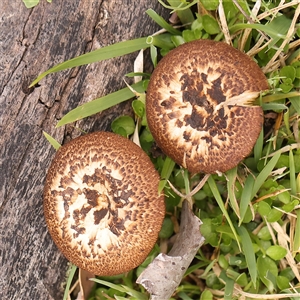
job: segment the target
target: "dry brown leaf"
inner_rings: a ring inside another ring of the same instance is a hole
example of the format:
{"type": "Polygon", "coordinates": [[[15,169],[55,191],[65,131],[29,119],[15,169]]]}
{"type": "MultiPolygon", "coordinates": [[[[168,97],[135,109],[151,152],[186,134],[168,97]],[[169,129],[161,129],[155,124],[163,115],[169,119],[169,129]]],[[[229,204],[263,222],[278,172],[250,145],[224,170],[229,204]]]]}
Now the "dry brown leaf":
{"type": "Polygon", "coordinates": [[[79,269],[79,277],[80,291],[77,297],[77,300],[87,300],[90,294],[92,289],[95,284],[95,282],[90,280],[91,278],[95,278],[95,275],[85,270],[81,269],[79,269]]]}
{"type": "Polygon", "coordinates": [[[196,217],[189,207],[187,200],[184,200],[182,207],[180,231],[172,248],[168,255],[164,254],[159,254],[154,260],[142,273],[138,278],[136,282],[144,286],[144,287],[150,294],[150,300],[169,300],[175,290],[180,283],[186,271],[200,247],[204,242],[204,238],[201,234],[199,228],[202,223],[200,219],[196,217]]]}

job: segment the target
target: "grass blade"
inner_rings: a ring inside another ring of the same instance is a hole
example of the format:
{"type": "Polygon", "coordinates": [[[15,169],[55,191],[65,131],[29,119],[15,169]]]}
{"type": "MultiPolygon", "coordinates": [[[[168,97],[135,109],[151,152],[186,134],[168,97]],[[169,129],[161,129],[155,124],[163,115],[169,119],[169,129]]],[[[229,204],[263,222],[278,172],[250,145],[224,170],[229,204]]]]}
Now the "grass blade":
{"type": "Polygon", "coordinates": [[[295,196],[297,195],[296,180],[295,164],[293,152],[290,148],[289,155],[289,162],[290,176],[290,180],[291,194],[295,196]]]}
{"type": "Polygon", "coordinates": [[[228,277],[227,276],[223,270],[220,275],[220,279],[221,279],[225,282],[224,299],[225,300],[231,300],[233,299],[232,295],[233,297],[234,284],[234,280],[228,277]]]}
{"type": "Polygon", "coordinates": [[[224,204],[221,196],[218,189],[216,184],[215,181],[212,176],[209,176],[208,180],[207,181],[212,192],[219,206],[229,225],[235,237],[240,250],[241,250],[241,248],[237,234],[235,229],[229,216],[224,204]]]}
{"type": "Polygon", "coordinates": [[[251,198],[254,198],[259,189],[268,177],[275,166],[281,154],[280,152],[277,152],[267,164],[261,172],[260,172],[255,181],[254,184],[252,191],[251,198]]]}
{"type": "Polygon", "coordinates": [[[95,282],[106,286],[116,290],[123,293],[126,292],[126,289],[120,285],[115,284],[108,281],[103,280],[94,278],[89,279],[95,282]]]}
{"type": "Polygon", "coordinates": [[[299,115],[300,113],[300,103],[299,99],[300,95],[300,92],[297,93],[299,94],[294,97],[290,97],[288,98],[290,101],[292,105],[299,115]]]}
{"type": "Polygon", "coordinates": [[[174,35],[181,35],[181,32],[179,30],[173,29],[175,28],[168,23],[152,9],[148,9],[146,12],[159,26],[163,28],[170,33],[174,35]]]}
{"type": "MultiPolygon", "coordinates": [[[[127,87],[118,91],[94,100],[77,107],[68,113],[57,123],[56,127],[59,127],[75,121],[79,120],[97,113],[115,105],[127,100],[135,96],[134,92],[127,87]]],[[[131,88],[137,91],[143,91],[143,83],[142,81],[132,85],[131,88]]]]}
{"type": "Polygon", "coordinates": [[[69,292],[73,278],[77,269],[77,266],[73,265],[72,266],[70,270],[66,284],[65,290],[63,298],[63,300],[67,300],[69,295],[69,292]]]}
{"type": "Polygon", "coordinates": [[[61,144],[57,142],[54,138],[44,131],[43,132],[43,133],[45,137],[48,141],[55,149],[56,150],[58,150],[60,148],[61,144]]]}
{"type": "Polygon", "coordinates": [[[235,185],[237,174],[237,167],[234,168],[230,170],[226,173],[228,181],[227,182],[227,187],[229,199],[232,207],[236,215],[240,218],[240,212],[239,208],[235,194],[235,185]]]}
{"type": "Polygon", "coordinates": [[[254,150],[254,156],[255,164],[257,165],[259,160],[262,156],[262,153],[264,141],[264,134],[263,129],[262,129],[258,138],[255,144],[254,148],[253,152],[254,150]]]}
{"type": "Polygon", "coordinates": [[[168,180],[172,172],[175,165],[175,163],[171,158],[167,157],[165,158],[167,159],[165,159],[161,173],[161,178],[168,180]]]}
{"type": "MultiPolygon", "coordinates": [[[[296,91],[291,91],[293,92],[285,93],[279,93],[268,95],[262,97],[262,102],[265,103],[271,102],[283,99],[289,98],[290,101],[291,99],[295,100],[296,103],[300,96],[300,92],[296,91]]],[[[256,102],[255,103],[256,105],[256,102]]]]}
{"type": "Polygon", "coordinates": [[[240,216],[239,227],[243,221],[244,218],[248,207],[250,202],[252,199],[251,195],[251,191],[253,190],[254,181],[254,177],[253,177],[250,175],[249,175],[246,180],[244,186],[241,197],[240,206],[240,216]]]}
{"type": "Polygon", "coordinates": [[[38,76],[30,85],[29,87],[31,87],[38,83],[38,82],[48,74],[83,65],[108,59],[121,56],[143,49],[150,47],[146,42],[147,37],[142,37],[144,38],[140,38],[132,40],[124,41],[111,45],[104,47],[82,55],[66,61],[57,65],[38,76]]]}
{"type": "Polygon", "coordinates": [[[286,35],[291,25],[292,20],[288,19],[286,16],[282,15],[272,20],[270,23],[266,24],[246,24],[242,23],[240,24],[236,24],[229,28],[231,33],[234,33],[242,29],[250,28],[262,31],[269,35],[273,40],[269,46],[269,48],[273,47],[280,39],[282,39],[286,38],[286,35]]]}
{"type": "Polygon", "coordinates": [[[250,236],[247,230],[242,226],[237,228],[237,231],[241,239],[242,250],[246,260],[249,272],[254,288],[256,288],[257,277],[258,271],[257,273],[257,268],[254,250],[250,236]]]}
{"type": "Polygon", "coordinates": [[[298,253],[300,253],[300,210],[299,208],[296,212],[297,217],[296,220],[295,232],[294,236],[293,245],[293,256],[294,256],[298,253]]]}
{"type": "Polygon", "coordinates": [[[175,163],[171,158],[167,157],[165,159],[161,173],[161,179],[159,185],[159,193],[161,193],[167,183],[168,180],[174,168],[175,164],[175,163]]]}

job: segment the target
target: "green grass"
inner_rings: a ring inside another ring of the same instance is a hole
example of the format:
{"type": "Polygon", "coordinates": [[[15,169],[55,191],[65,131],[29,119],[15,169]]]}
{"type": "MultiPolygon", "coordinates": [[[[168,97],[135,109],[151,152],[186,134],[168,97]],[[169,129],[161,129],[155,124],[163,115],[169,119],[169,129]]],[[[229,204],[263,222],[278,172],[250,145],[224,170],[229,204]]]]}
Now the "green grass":
{"type": "MultiPolygon", "coordinates": [[[[299,21],[300,9],[299,1],[292,1],[279,5],[281,1],[262,1],[260,7],[252,1],[223,1],[223,5],[218,7],[218,1],[194,1],[192,6],[186,1],[171,0],[164,4],[172,11],[177,11],[179,18],[185,26],[173,27],[150,9],[146,13],[165,30],[157,34],[149,32],[149,36],[99,49],[56,66],[39,76],[32,85],[48,74],[69,68],[122,55],[142,49],[150,48],[152,63],[156,64],[159,53],[163,55],[181,43],[202,38],[231,42],[233,46],[253,56],[268,78],[271,88],[269,93],[258,99],[267,115],[272,111],[276,112],[273,129],[269,132],[262,132],[251,154],[237,167],[220,176],[211,175],[201,189],[192,196],[194,213],[203,221],[201,231],[206,241],[195,257],[193,262],[171,299],[300,299],[300,145],[300,92],[300,25],[299,21]]],[[[148,299],[149,297],[143,287],[135,283],[136,278],[174,235],[179,221],[180,211],[180,194],[189,194],[202,178],[199,174],[191,177],[167,157],[151,158],[162,176],[160,187],[166,194],[167,217],[168,221],[163,229],[168,235],[158,241],[157,245],[148,258],[141,266],[125,275],[101,278],[97,280],[89,299],[148,299]],[[169,227],[172,219],[173,226],[169,227]],[[174,192],[173,186],[178,192],[174,192]]],[[[85,104],[68,113],[55,126],[61,126],[94,114],[113,105],[137,96],[132,107],[137,117],[131,120],[119,118],[114,127],[119,134],[130,135],[134,128],[132,124],[138,124],[138,138],[143,149],[148,153],[153,141],[145,120],[144,98],[149,77],[147,74],[133,74],[129,76],[142,75],[144,79],[139,83],[85,104]]],[[[60,147],[50,136],[46,138],[56,147],[60,147]]]]}

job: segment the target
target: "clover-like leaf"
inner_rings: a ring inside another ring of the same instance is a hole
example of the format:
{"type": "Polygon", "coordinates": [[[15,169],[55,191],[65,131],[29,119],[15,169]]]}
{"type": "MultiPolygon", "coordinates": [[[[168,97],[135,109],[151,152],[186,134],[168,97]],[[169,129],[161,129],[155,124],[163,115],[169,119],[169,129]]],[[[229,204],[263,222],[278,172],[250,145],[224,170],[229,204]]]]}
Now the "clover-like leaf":
{"type": "Polygon", "coordinates": [[[269,247],[266,252],[267,255],[274,260],[279,260],[285,257],[287,253],[287,250],[284,248],[280,246],[276,245],[273,245],[269,247]]]}

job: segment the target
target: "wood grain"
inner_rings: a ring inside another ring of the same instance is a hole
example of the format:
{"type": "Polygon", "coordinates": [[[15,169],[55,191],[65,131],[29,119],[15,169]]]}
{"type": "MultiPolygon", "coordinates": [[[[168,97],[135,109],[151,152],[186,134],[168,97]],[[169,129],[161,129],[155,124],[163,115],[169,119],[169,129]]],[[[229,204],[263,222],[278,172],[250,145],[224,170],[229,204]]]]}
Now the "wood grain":
{"type": "Polygon", "coordinates": [[[49,75],[35,88],[28,89],[29,83],[42,72],[60,62],[101,47],[120,41],[148,35],[159,29],[156,25],[145,13],[145,9],[152,8],[160,14],[167,14],[156,1],[146,0],[134,4],[129,0],[88,0],[76,0],[54,1],[51,5],[44,0],[33,9],[26,9],[21,1],[1,0],[0,5],[1,16],[0,23],[0,299],[62,299],[63,287],[68,263],[53,243],[47,231],[43,215],[42,196],[45,175],[55,151],[41,134],[43,130],[63,143],[83,133],[78,128],[87,132],[99,130],[109,130],[111,121],[119,114],[130,114],[130,103],[125,103],[71,125],[55,129],[56,123],[64,114],[81,104],[124,87],[123,75],[133,70],[133,62],[135,55],[131,55],[49,75]]]}

